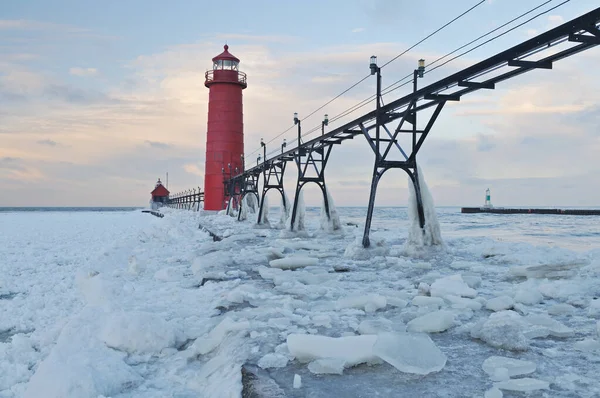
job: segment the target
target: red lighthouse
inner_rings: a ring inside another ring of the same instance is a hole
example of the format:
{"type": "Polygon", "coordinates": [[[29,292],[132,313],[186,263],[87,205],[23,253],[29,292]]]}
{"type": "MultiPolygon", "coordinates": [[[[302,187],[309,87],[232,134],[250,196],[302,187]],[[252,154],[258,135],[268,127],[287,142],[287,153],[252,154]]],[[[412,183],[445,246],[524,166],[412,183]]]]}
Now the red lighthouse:
{"type": "Polygon", "coordinates": [[[247,87],[245,73],[239,71],[239,59],[228,52],[228,46],[224,45],[224,52],[213,58],[213,69],[206,72],[205,86],[209,88],[209,97],[204,187],[205,195],[204,210],[220,210],[224,208],[228,199],[225,195],[224,180],[243,171],[243,164],[242,159],[244,151],[243,126],[243,113],[242,90],[247,87]]]}

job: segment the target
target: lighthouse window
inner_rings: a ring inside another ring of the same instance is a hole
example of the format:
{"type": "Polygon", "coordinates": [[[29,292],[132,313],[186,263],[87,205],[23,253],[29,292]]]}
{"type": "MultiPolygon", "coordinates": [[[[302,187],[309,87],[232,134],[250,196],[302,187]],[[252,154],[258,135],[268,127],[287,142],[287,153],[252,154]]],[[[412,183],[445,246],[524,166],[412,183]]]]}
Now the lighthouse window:
{"type": "Polygon", "coordinates": [[[213,69],[217,70],[218,69],[223,69],[223,61],[221,60],[219,60],[214,62],[213,69]]]}
{"type": "Polygon", "coordinates": [[[228,70],[232,69],[232,61],[230,60],[224,60],[223,63],[223,69],[227,69],[228,70]]]}

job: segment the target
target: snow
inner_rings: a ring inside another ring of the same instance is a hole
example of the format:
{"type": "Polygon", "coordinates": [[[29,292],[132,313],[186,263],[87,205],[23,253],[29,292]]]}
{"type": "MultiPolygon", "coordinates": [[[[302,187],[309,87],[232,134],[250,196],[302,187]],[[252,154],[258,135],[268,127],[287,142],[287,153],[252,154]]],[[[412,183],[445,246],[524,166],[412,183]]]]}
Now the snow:
{"type": "Polygon", "coordinates": [[[494,375],[498,369],[505,369],[507,373],[508,377],[518,376],[533,373],[536,369],[536,364],[530,361],[519,360],[512,358],[496,356],[491,356],[484,361],[482,365],[483,370],[490,376],[494,375]]]}
{"type": "Polygon", "coordinates": [[[520,379],[513,379],[496,383],[495,382],[495,387],[502,390],[527,392],[549,388],[549,383],[546,381],[530,378],[522,378],[520,379]]]}
{"type": "Polygon", "coordinates": [[[439,311],[434,311],[414,319],[407,324],[407,330],[410,332],[421,332],[430,333],[441,332],[446,330],[454,325],[454,314],[449,311],[441,310],[439,311]]]}
{"type": "Polygon", "coordinates": [[[372,351],[382,359],[389,363],[401,372],[425,375],[442,370],[446,363],[447,359],[446,357],[435,344],[428,335],[417,333],[387,333],[379,335],[372,351]]]}
{"type": "Polygon", "coordinates": [[[100,332],[99,337],[107,346],[115,349],[129,353],[148,354],[158,354],[162,349],[175,346],[181,333],[174,326],[155,314],[144,312],[124,312],[120,313],[112,314],[106,321],[100,332]]]}
{"type": "Polygon", "coordinates": [[[293,387],[294,389],[298,389],[301,388],[302,385],[301,376],[297,374],[294,375],[293,383],[293,387]]]}
{"type": "Polygon", "coordinates": [[[0,213],[0,397],[82,397],[243,396],[242,367],[256,370],[257,380],[279,396],[315,396],[389,396],[392,390],[400,396],[478,396],[505,391],[506,396],[517,393],[491,388],[496,383],[509,388],[531,388],[532,383],[506,377],[532,377],[550,386],[533,394],[561,397],[600,395],[597,377],[600,348],[598,294],[600,251],[597,247],[597,225],[587,218],[462,215],[455,209],[437,209],[446,244],[407,250],[408,230],[412,221],[402,209],[375,208],[370,249],[360,246],[364,209],[337,208],[344,234],[321,229],[319,209],[306,207],[304,234],[285,235],[277,226],[256,228],[253,216],[241,223],[229,216],[164,209],[164,219],[134,212],[94,213],[80,212],[0,213]],[[496,365],[490,375],[480,369],[487,358],[500,356],[536,364],[535,374],[516,374],[509,364],[496,365]],[[311,263],[296,269],[272,268],[270,260],[300,261],[311,257],[311,263]],[[224,238],[216,243],[197,226],[201,224],[224,238]],[[302,375],[301,391],[294,391],[293,378],[302,375]],[[428,335],[410,331],[421,322],[428,335]],[[534,300],[515,301],[534,293],[534,300]],[[537,223],[547,227],[539,237],[537,223]]]}

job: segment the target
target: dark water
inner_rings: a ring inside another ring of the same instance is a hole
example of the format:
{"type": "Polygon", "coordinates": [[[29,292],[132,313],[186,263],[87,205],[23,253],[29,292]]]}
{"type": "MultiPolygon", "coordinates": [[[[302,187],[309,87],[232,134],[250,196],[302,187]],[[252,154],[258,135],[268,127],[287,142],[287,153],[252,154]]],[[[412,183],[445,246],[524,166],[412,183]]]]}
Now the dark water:
{"type": "Polygon", "coordinates": [[[143,208],[141,207],[0,207],[0,213],[5,212],[115,212],[132,211],[143,208]]]}

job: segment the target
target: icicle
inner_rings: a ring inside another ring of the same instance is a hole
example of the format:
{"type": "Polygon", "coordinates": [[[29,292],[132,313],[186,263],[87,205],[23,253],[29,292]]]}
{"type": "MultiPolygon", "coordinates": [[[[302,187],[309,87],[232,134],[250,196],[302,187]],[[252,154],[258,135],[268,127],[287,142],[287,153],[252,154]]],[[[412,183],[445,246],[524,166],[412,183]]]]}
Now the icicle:
{"type": "Polygon", "coordinates": [[[265,195],[263,199],[263,204],[262,202],[263,209],[261,217],[260,224],[270,225],[268,218],[269,208],[268,197],[265,195]]]}
{"type": "Polygon", "coordinates": [[[421,193],[425,220],[424,229],[420,228],[415,188],[411,179],[409,177],[409,191],[408,214],[411,224],[408,236],[407,245],[419,247],[426,246],[443,245],[440,227],[437,217],[432,196],[425,181],[423,173],[419,165],[417,169],[421,193]]]}
{"type": "Polygon", "coordinates": [[[301,190],[298,197],[297,211],[293,228],[291,228],[291,217],[289,218],[287,224],[286,222],[286,227],[288,230],[292,230],[297,232],[305,230],[305,206],[303,197],[303,193],[301,190]]]}
{"type": "Polygon", "coordinates": [[[328,217],[325,209],[325,205],[324,200],[321,208],[320,221],[321,229],[325,231],[330,232],[341,230],[342,228],[338,213],[331,196],[329,191],[325,188],[329,209],[330,217],[328,217]]]}
{"type": "Polygon", "coordinates": [[[286,225],[288,217],[289,219],[290,213],[290,203],[289,199],[285,193],[285,190],[284,192],[281,203],[281,207],[279,224],[283,229],[286,225]]]}

